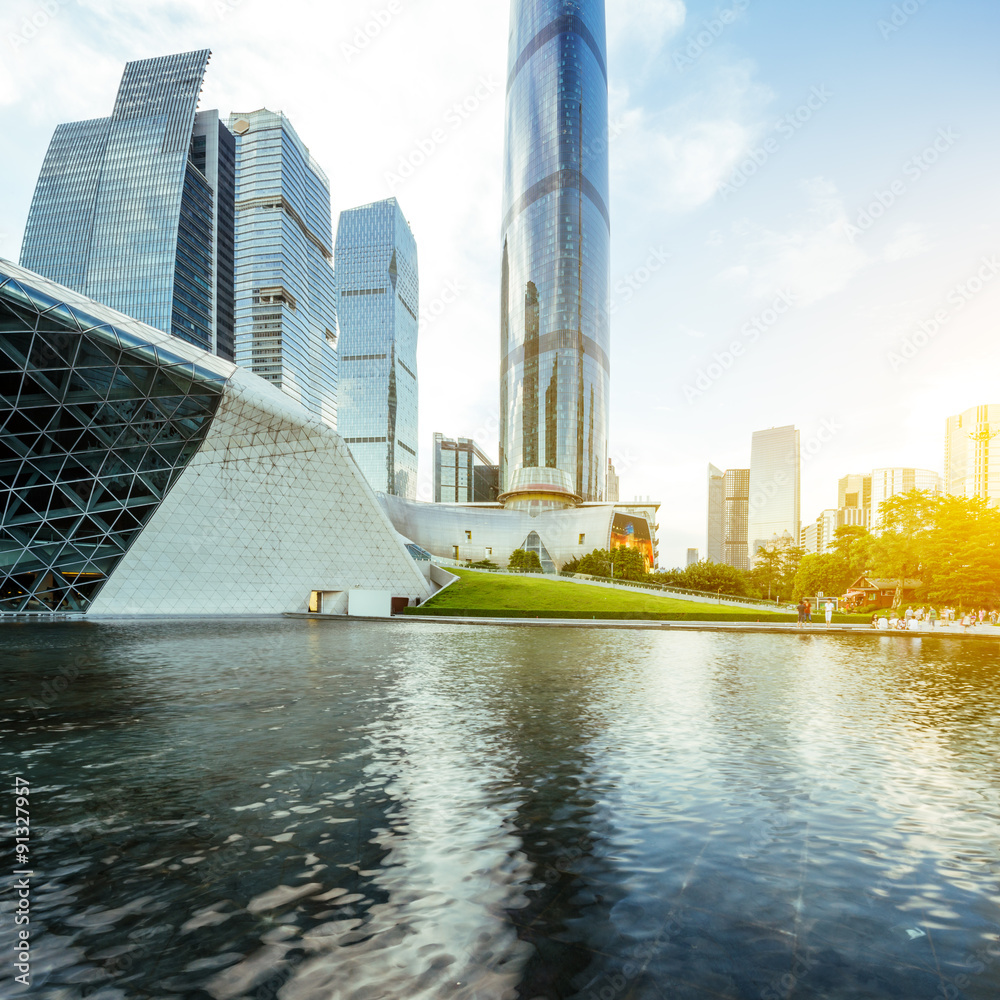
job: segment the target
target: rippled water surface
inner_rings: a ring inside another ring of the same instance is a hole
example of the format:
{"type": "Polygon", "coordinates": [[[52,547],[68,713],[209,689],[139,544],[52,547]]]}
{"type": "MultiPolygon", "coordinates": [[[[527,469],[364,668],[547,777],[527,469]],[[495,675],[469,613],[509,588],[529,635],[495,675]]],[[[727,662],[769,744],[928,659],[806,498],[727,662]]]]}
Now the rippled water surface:
{"type": "MultiPolygon", "coordinates": [[[[772,998],[1000,998],[1000,644],[927,637],[736,634],[266,620],[218,622],[68,623],[0,626],[0,705],[3,772],[31,781],[32,997],[150,998],[319,1000],[772,998]]],[[[0,898],[0,996],[15,996],[12,899],[0,898]]],[[[14,795],[0,797],[7,872],[14,795]]]]}

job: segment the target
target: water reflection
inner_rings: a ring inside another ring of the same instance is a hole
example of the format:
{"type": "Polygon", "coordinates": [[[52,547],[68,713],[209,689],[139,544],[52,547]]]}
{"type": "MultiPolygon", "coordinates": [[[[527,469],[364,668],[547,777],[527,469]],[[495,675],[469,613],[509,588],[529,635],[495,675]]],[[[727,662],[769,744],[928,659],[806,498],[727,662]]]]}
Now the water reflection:
{"type": "MultiPolygon", "coordinates": [[[[4,771],[33,781],[33,996],[46,997],[326,1000],[331,997],[457,998],[862,997],[995,997],[1000,991],[1000,881],[996,658],[992,647],[935,639],[513,629],[266,622],[4,625],[1,693],[4,771]]],[[[10,901],[2,900],[0,950],[11,953],[10,901]]],[[[21,991],[7,978],[2,995],[21,991]]]]}

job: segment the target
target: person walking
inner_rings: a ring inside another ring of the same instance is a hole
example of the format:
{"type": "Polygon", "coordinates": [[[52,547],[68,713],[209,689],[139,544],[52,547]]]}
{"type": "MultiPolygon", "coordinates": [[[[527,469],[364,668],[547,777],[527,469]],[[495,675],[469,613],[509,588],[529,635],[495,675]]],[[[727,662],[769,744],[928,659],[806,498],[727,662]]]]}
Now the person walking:
{"type": "Polygon", "coordinates": [[[806,623],[812,623],[812,606],[810,601],[807,598],[805,601],[805,617],[806,623]]]}
{"type": "Polygon", "coordinates": [[[825,619],[827,626],[831,625],[834,608],[834,603],[832,600],[828,599],[825,604],[825,619]]]}
{"type": "Polygon", "coordinates": [[[930,622],[930,626],[932,629],[936,628],[937,621],[939,616],[937,610],[932,606],[929,611],[928,616],[930,622]]]}
{"type": "Polygon", "coordinates": [[[798,617],[797,625],[801,625],[805,623],[806,615],[806,602],[801,598],[799,604],[797,605],[798,617]]]}

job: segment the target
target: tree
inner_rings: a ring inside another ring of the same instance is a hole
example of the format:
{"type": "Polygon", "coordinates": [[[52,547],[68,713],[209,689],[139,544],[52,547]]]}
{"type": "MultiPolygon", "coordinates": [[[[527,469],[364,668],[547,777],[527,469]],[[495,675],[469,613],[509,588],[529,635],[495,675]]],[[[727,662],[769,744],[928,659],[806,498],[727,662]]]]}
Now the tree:
{"type": "Polygon", "coordinates": [[[926,595],[936,603],[957,604],[960,608],[991,609],[1000,606],[1000,510],[990,507],[983,498],[941,497],[935,505],[932,524],[923,540],[921,575],[926,595]]]}
{"type": "Polygon", "coordinates": [[[645,560],[638,549],[620,546],[611,553],[612,576],[616,579],[640,582],[646,580],[648,576],[645,560]]]}
{"type": "Polygon", "coordinates": [[[859,525],[845,525],[835,529],[832,549],[843,561],[852,577],[847,586],[855,581],[867,571],[871,553],[871,548],[874,538],[866,527],[859,525]]]}
{"type": "Polygon", "coordinates": [[[796,598],[813,597],[821,593],[828,596],[840,596],[857,578],[841,555],[835,552],[823,554],[806,554],[799,564],[793,583],[792,595],[796,598]]]}
{"type": "Polygon", "coordinates": [[[778,594],[777,586],[780,582],[783,562],[782,553],[776,548],[762,548],[756,553],[753,571],[751,577],[759,592],[763,595],[765,591],[768,601],[778,594]]]}
{"type": "Polygon", "coordinates": [[[875,573],[897,581],[897,587],[892,607],[896,611],[902,606],[906,579],[916,579],[921,571],[923,549],[940,503],[940,498],[928,492],[913,490],[892,497],[880,505],[881,527],[870,552],[875,573]]]}
{"type": "Polygon", "coordinates": [[[796,576],[799,566],[805,555],[805,550],[800,547],[788,547],[781,549],[781,571],[778,581],[779,594],[791,595],[794,589],[796,576]]]}
{"type": "Polygon", "coordinates": [[[686,571],[678,568],[667,570],[662,570],[649,575],[649,582],[670,587],[687,587],[686,571]]]}
{"type": "Polygon", "coordinates": [[[508,563],[508,569],[513,572],[542,572],[542,567],[538,553],[533,551],[526,551],[522,549],[517,549],[512,553],[508,563]]]}
{"type": "Polygon", "coordinates": [[[690,589],[727,594],[735,596],[749,596],[751,588],[748,576],[745,572],[726,564],[710,562],[700,562],[687,567],[681,576],[682,585],[690,589]]]}
{"type": "Polygon", "coordinates": [[[609,553],[604,550],[596,550],[580,559],[578,569],[579,573],[600,577],[611,577],[611,562],[609,553]]]}
{"type": "Polygon", "coordinates": [[[632,581],[644,581],[649,579],[644,558],[638,549],[619,546],[612,552],[605,550],[596,550],[579,560],[576,572],[601,577],[632,581]]]}

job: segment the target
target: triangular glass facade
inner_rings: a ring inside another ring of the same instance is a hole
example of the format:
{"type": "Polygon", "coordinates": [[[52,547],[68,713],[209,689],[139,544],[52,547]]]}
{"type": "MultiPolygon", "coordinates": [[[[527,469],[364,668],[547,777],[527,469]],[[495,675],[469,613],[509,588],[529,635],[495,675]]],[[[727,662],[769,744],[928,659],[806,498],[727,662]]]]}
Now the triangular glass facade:
{"type": "Polygon", "coordinates": [[[521,547],[526,552],[533,552],[537,553],[544,573],[549,574],[554,574],[558,571],[556,566],[549,553],[542,542],[538,533],[534,531],[529,533],[521,547]]]}
{"type": "Polygon", "coordinates": [[[225,380],[128,332],[100,323],[28,286],[11,279],[0,282],[0,613],[85,612],[100,588],[204,440],[220,402],[225,380]]]}

